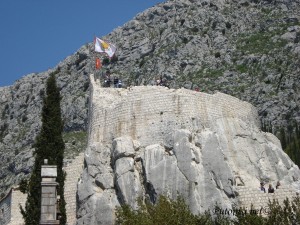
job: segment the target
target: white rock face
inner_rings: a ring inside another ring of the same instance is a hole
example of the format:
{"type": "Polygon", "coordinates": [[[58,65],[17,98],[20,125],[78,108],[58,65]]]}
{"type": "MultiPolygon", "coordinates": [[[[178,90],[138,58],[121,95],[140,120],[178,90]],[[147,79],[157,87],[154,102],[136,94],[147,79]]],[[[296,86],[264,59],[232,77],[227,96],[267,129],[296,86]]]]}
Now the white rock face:
{"type": "Polygon", "coordinates": [[[89,146],[85,155],[86,166],[78,186],[79,209],[77,214],[78,218],[77,224],[113,224],[115,217],[115,207],[126,203],[136,208],[136,201],[138,197],[147,198],[155,202],[161,193],[175,199],[178,194],[183,196],[194,213],[200,213],[209,208],[213,208],[217,201],[222,207],[231,208],[233,203],[237,203],[236,184],[252,188],[257,188],[260,181],[273,182],[280,180],[283,185],[297,184],[300,177],[299,169],[282,150],[279,140],[273,135],[261,131],[256,110],[252,105],[225,94],[217,93],[213,95],[181,89],[177,90],[153,86],[141,86],[128,89],[115,89],[101,88],[92,78],[89,132],[89,146]]]}

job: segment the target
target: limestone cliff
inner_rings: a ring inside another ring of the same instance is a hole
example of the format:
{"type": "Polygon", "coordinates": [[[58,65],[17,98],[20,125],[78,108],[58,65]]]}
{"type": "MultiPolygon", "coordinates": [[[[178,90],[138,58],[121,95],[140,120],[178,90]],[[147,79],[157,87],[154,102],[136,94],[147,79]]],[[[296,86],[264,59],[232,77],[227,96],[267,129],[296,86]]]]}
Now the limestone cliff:
{"type": "Polygon", "coordinates": [[[198,213],[214,206],[217,201],[222,207],[230,208],[234,204],[238,204],[236,186],[244,186],[250,188],[257,188],[260,181],[271,182],[281,181],[283,185],[293,185],[297,190],[300,177],[299,169],[282,150],[279,141],[273,134],[261,132],[257,111],[252,105],[236,98],[222,93],[209,94],[182,89],[175,90],[156,86],[139,86],[128,89],[118,89],[102,88],[91,76],[91,95],[89,125],[89,143],[85,155],[85,167],[78,185],[78,200],[77,225],[88,224],[113,224],[115,217],[114,211],[116,206],[126,203],[136,208],[136,199],[140,197],[147,198],[154,203],[160,193],[174,198],[179,194],[183,196],[194,213],[198,213]]]}

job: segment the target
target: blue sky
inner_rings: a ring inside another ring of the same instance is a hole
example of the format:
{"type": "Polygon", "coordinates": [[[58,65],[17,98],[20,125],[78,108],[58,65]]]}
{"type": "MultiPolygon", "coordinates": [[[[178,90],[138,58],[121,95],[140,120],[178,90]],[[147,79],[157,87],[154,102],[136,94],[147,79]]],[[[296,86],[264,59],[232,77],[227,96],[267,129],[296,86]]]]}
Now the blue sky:
{"type": "Polygon", "coordinates": [[[141,12],[150,7],[166,0],[89,0],[85,1],[75,0],[0,0],[0,87],[13,84],[18,79],[25,75],[35,72],[41,72],[53,67],[68,56],[74,53],[83,45],[93,40],[94,35],[101,37],[109,33],[115,28],[122,25],[133,18],[137,13],[141,12]]]}

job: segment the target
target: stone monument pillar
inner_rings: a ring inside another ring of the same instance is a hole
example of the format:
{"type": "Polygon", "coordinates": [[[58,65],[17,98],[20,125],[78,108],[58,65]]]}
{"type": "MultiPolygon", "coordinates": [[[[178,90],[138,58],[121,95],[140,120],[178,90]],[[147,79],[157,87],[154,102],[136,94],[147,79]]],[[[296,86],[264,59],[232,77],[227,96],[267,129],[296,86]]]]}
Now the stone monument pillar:
{"type": "Polygon", "coordinates": [[[40,225],[59,225],[59,220],[57,220],[57,193],[56,188],[58,184],[56,181],[57,173],[57,166],[55,165],[47,165],[47,160],[45,160],[44,163],[46,165],[42,165],[41,172],[42,181],[41,184],[41,214],[40,225]]]}

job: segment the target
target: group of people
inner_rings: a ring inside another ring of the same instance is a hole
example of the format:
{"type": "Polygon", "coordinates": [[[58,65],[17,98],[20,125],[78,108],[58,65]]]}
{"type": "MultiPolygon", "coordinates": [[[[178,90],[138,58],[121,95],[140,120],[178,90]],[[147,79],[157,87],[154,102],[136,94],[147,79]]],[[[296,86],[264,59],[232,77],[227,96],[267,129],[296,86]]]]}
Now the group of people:
{"type": "MultiPolygon", "coordinates": [[[[274,193],[275,191],[275,190],[272,185],[273,184],[269,184],[268,191],[268,193],[274,193]]],[[[265,190],[264,184],[262,181],[260,184],[260,190],[264,192],[265,194],[266,192],[266,188],[265,190]]],[[[280,185],[280,184],[279,180],[276,185],[276,189],[278,189],[280,185]]]]}
{"type": "Polygon", "coordinates": [[[167,80],[162,78],[162,76],[159,77],[161,78],[156,79],[156,86],[163,86],[168,87],[167,82],[167,80]]]}
{"type": "Polygon", "coordinates": [[[120,79],[116,76],[115,75],[112,79],[111,76],[109,69],[107,72],[106,70],[106,73],[104,77],[104,82],[103,86],[106,87],[111,87],[112,82],[114,86],[116,88],[122,88],[123,85],[121,79],[120,79]]]}

